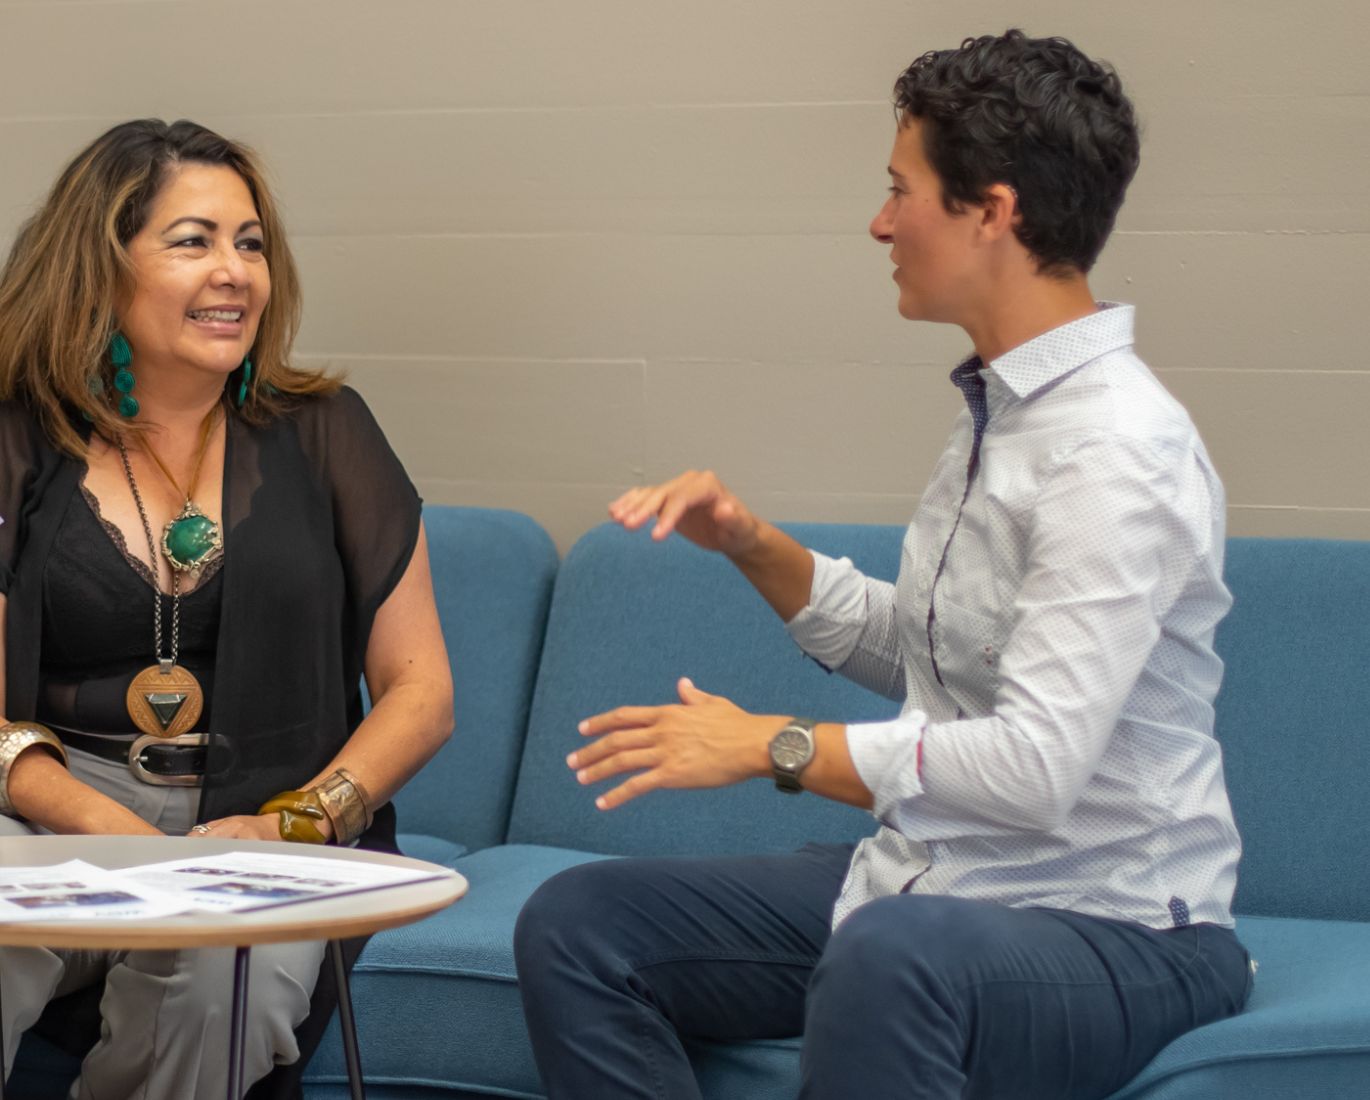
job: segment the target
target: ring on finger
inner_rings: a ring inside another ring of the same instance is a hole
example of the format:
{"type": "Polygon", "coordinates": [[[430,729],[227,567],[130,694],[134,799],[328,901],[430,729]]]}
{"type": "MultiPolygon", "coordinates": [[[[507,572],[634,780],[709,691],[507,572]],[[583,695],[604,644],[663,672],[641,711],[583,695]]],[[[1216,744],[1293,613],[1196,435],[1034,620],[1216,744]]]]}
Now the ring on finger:
{"type": "Polygon", "coordinates": [[[197,824],[191,828],[190,832],[199,835],[206,835],[210,833],[212,826],[205,824],[197,824]]]}

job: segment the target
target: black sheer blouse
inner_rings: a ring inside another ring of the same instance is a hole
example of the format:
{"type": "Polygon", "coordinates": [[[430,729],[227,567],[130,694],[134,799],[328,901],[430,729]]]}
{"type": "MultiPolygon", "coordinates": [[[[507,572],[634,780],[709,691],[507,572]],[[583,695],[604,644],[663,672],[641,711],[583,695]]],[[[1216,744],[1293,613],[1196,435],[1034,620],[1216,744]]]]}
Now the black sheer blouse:
{"type": "MultiPolygon", "coordinates": [[[[324,767],[362,720],[362,665],[375,614],[404,573],[417,542],[421,506],[416,491],[359,395],[346,387],[333,397],[304,399],[294,411],[260,428],[228,417],[223,498],[224,551],[216,642],[213,653],[210,771],[201,797],[200,820],[251,812],[274,792],[299,786],[324,767]]],[[[44,572],[55,555],[69,510],[90,508],[81,491],[83,464],[53,450],[33,417],[17,402],[0,402],[0,593],[7,595],[5,715],[10,719],[38,718],[41,668],[52,655],[43,653],[67,627],[46,621],[44,572]]],[[[394,814],[382,807],[362,845],[394,850],[394,814]]],[[[140,594],[127,613],[141,621],[151,616],[151,593],[140,594]]]]}

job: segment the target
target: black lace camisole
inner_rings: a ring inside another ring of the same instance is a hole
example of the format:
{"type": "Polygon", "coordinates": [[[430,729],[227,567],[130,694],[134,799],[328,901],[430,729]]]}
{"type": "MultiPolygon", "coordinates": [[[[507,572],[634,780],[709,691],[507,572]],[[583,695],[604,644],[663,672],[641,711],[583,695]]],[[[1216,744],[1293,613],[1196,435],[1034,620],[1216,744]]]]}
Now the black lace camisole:
{"type": "MultiPolygon", "coordinates": [[[[83,486],[64,515],[44,570],[38,720],[51,725],[90,733],[139,734],[126,709],[125,694],[134,675],[156,663],[154,648],[154,577],[145,563],[129,554],[122,532],[99,516],[98,503],[83,486]]],[[[194,674],[204,690],[204,708],[195,730],[209,730],[212,716],[213,682],[223,583],[221,554],[207,569],[196,588],[181,598],[178,662],[194,674]]],[[[173,614],[173,597],[162,594],[163,655],[170,655],[173,614]]]]}

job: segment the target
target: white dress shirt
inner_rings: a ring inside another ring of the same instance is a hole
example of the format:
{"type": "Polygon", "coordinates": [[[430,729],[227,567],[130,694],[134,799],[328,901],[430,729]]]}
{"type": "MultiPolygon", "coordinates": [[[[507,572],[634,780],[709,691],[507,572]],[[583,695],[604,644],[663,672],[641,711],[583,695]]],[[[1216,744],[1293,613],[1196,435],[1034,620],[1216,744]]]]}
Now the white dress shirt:
{"type": "Polygon", "coordinates": [[[1228,926],[1240,846],[1225,788],[1212,708],[1223,668],[1212,647],[1215,627],[1232,602],[1222,580],[1225,493],[1190,418],[1132,351],[1133,308],[1108,306],[1021,345],[984,367],[972,357],[952,377],[971,393],[907,531],[896,584],[866,578],[848,562],[817,554],[810,603],[788,625],[793,638],[816,660],[904,704],[898,720],[847,726],[848,745],[882,827],[858,847],[833,916],[834,926],[867,899],[907,891],[1064,909],[1164,928],[1202,921],[1228,926]],[[974,407],[985,429],[977,451],[974,407]]]}

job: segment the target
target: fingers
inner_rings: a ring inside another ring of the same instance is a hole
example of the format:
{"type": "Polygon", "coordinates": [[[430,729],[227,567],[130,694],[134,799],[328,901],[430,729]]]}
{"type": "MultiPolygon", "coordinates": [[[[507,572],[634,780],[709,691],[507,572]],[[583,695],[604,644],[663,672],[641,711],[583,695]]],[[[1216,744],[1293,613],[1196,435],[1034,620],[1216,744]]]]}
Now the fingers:
{"type": "Polygon", "coordinates": [[[278,819],[273,815],[268,819],[251,815],[235,815],[192,826],[185,836],[198,839],[210,838],[217,839],[279,839],[278,819]]]}
{"type": "Polygon", "coordinates": [[[583,736],[597,736],[617,730],[651,725],[659,718],[662,707],[621,707],[587,719],[579,723],[578,730],[583,736]]]}
{"type": "Polygon", "coordinates": [[[751,777],[754,767],[749,717],[727,698],[702,691],[684,676],[675,685],[683,705],[619,708],[580,723],[581,734],[598,738],[568,755],[567,763],[583,786],[631,772],[635,774],[595,800],[600,810],[611,809],[657,788],[716,787],[751,777]]]}
{"type": "MultiPolygon", "coordinates": [[[[652,538],[660,542],[678,528],[684,519],[694,513],[706,518],[706,526],[716,526],[731,533],[749,522],[747,514],[712,471],[691,470],[671,480],[657,485],[630,489],[609,505],[609,513],[612,519],[630,530],[637,530],[655,516],[652,538]]],[[[701,530],[691,530],[684,533],[709,548],[716,549],[713,538],[701,530]]]]}
{"type": "Polygon", "coordinates": [[[637,530],[652,516],[658,512],[670,483],[666,485],[639,487],[630,490],[609,505],[609,513],[611,518],[629,530],[637,530]]]}
{"type": "Polygon", "coordinates": [[[602,810],[610,809],[659,785],[659,781],[647,781],[642,777],[648,774],[658,776],[664,753],[650,728],[640,727],[609,733],[567,757],[567,764],[576,770],[576,779],[583,785],[589,785],[628,771],[637,771],[638,775],[596,799],[596,807],[602,810]]]}
{"type": "Polygon", "coordinates": [[[652,538],[657,541],[667,538],[688,514],[696,510],[713,520],[716,507],[721,500],[728,497],[728,492],[712,471],[697,471],[691,470],[663,486],[652,538]]]}
{"type": "Polygon", "coordinates": [[[643,748],[653,744],[657,738],[647,726],[610,733],[574,752],[567,756],[567,765],[579,771],[595,764],[617,753],[643,748]]]}
{"type": "Polygon", "coordinates": [[[617,751],[591,765],[580,768],[576,773],[577,780],[583,785],[589,785],[628,771],[644,771],[656,767],[661,761],[662,755],[659,749],[653,746],[638,749],[617,751]]]}
{"type": "Polygon", "coordinates": [[[660,541],[668,537],[686,513],[693,508],[713,503],[716,490],[695,480],[684,485],[678,486],[675,491],[664,494],[652,535],[653,540],[660,541]]]}
{"type": "Polygon", "coordinates": [[[662,773],[658,768],[650,771],[641,772],[597,798],[594,803],[599,810],[609,810],[617,808],[627,802],[662,786],[662,773]]]}

